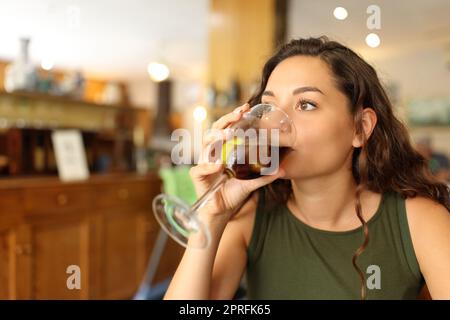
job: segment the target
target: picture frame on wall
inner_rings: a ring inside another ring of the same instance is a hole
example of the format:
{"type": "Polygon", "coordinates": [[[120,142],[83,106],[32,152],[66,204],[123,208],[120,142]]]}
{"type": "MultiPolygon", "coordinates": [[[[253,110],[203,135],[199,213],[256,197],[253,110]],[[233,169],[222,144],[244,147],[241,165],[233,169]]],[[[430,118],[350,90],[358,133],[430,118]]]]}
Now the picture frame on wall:
{"type": "Polygon", "coordinates": [[[54,149],[58,172],[59,178],[64,182],[85,180],[89,178],[89,173],[83,141],[81,133],[79,130],[55,130],[52,134],[52,141],[54,149]]]}

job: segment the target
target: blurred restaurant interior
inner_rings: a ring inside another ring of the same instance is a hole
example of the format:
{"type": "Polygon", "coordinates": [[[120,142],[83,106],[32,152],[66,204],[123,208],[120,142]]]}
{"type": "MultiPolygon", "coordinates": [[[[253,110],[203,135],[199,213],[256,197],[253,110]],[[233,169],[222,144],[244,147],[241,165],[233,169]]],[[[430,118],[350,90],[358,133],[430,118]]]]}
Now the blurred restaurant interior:
{"type": "MultiPolygon", "coordinates": [[[[293,38],[324,35],[344,43],[359,53],[376,68],[394,104],[396,113],[407,126],[415,145],[429,160],[432,172],[446,183],[450,183],[450,31],[449,0],[412,1],[366,0],[319,1],[307,0],[95,0],[14,0],[0,3],[0,299],[160,299],[183,253],[183,248],[171,239],[163,236],[152,214],[151,200],[164,189],[194,201],[192,185],[182,169],[187,168],[171,163],[170,152],[174,144],[170,134],[177,129],[208,128],[213,122],[247,100],[259,85],[262,65],[280,44],[293,38]],[[70,276],[80,271],[81,276],[72,289],[70,276]],[[381,21],[369,22],[378,13],[381,21]]],[[[200,151],[194,143],[191,157],[200,151]]]]}

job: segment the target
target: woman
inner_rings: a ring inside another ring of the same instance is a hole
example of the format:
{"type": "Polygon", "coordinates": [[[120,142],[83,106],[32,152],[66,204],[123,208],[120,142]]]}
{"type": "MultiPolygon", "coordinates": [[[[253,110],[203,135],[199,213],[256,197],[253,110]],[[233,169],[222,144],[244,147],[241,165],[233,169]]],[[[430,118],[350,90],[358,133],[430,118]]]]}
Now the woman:
{"type": "MultiPolygon", "coordinates": [[[[393,114],[393,109],[374,69],[350,49],[322,37],[294,40],[282,47],[264,66],[260,89],[248,103],[214,122],[213,129],[224,129],[239,119],[249,106],[261,102],[273,104],[289,113],[298,130],[296,148],[283,161],[277,174],[246,181],[230,179],[199,214],[212,232],[212,244],[206,250],[187,249],[167,291],[165,299],[229,299],[233,297],[246,271],[249,299],[415,299],[425,283],[433,299],[450,299],[450,236],[449,191],[445,185],[435,180],[428,171],[426,160],[412,148],[405,128],[393,114]]],[[[204,160],[190,170],[197,193],[203,194],[223,169],[222,164],[209,163],[204,160]]]]}

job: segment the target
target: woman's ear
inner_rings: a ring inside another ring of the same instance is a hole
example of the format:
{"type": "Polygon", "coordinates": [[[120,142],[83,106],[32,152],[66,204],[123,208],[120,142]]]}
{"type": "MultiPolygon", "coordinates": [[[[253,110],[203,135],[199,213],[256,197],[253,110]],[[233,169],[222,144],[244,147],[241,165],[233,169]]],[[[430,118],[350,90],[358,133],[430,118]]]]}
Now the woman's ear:
{"type": "MultiPolygon", "coordinates": [[[[377,116],[375,112],[372,108],[363,108],[361,117],[363,129],[367,140],[369,139],[377,122],[377,116]]],[[[357,134],[355,129],[355,132],[352,143],[353,147],[357,148],[362,146],[363,142],[361,135],[357,134]]]]}

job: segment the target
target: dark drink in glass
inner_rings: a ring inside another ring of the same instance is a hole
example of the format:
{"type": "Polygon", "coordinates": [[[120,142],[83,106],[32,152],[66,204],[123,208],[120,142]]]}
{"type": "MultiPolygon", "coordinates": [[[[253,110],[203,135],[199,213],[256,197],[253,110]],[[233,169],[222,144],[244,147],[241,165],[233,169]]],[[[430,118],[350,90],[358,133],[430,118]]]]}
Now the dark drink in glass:
{"type": "Polygon", "coordinates": [[[245,139],[234,137],[222,143],[221,152],[222,160],[225,166],[225,173],[232,177],[243,180],[248,180],[257,178],[263,175],[275,174],[284,157],[292,150],[290,147],[285,147],[277,145],[271,145],[265,142],[263,143],[258,139],[245,139]]]}

